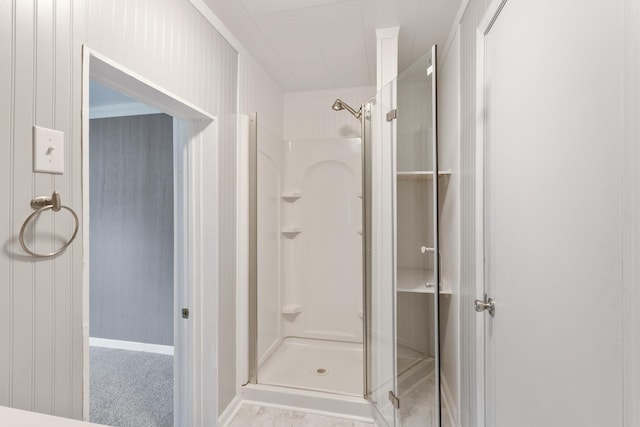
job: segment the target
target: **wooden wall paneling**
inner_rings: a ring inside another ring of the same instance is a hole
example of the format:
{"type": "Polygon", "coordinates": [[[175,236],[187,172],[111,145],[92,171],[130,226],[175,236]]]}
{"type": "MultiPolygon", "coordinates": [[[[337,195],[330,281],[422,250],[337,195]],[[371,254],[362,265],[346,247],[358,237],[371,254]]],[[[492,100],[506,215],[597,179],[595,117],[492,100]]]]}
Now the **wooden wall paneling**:
{"type": "Polygon", "coordinates": [[[10,206],[13,212],[13,220],[11,237],[12,243],[10,250],[12,261],[13,278],[12,283],[12,326],[11,341],[8,346],[12,351],[11,406],[21,409],[32,409],[34,397],[34,292],[35,288],[34,263],[30,257],[24,255],[17,241],[17,234],[24,220],[31,212],[29,202],[33,193],[34,176],[32,172],[31,140],[34,109],[34,105],[37,100],[34,86],[35,48],[34,30],[35,20],[35,4],[31,2],[15,1],[14,68],[15,77],[14,118],[13,161],[13,192],[10,206]]]}
{"type": "MultiPolygon", "coordinates": [[[[189,2],[137,0],[133,2],[124,0],[31,2],[14,0],[2,3],[0,51],[5,59],[0,67],[1,85],[9,95],[0,101],[1,168],[4,178],[0,184],[0,195],[9,200],[6,209],[0,210],[0,230],[5,242],[5,252],[0,258],[0,276],[6,284],[0,291],[0,404],[78,418],[82,416],[83,352],[82,233],[67,251],[54,260],[35,261],[23,255],[16,239],[22,222],[31,211],[29,200],[38,193],[50,193],[54,187],[60,192],[64,203],[75,209],[81,217],[81,64],[81,46],[86,43],[93,49],[214,115],[235,114],[237,98],[236,52],[189,2]],[[66,132],[65,174],[54,177],[32,173],[32,127],[35,123],[66,132]]],[[[47,218],[45,214],[38,223],[38,250],[59,242],[48,231],[60,237],[68,236],[72,223],[65,215],[57,214],[47,218]]],[[[230,168],[221,185],[221,195],[232,193],[235,184],[234,169],[230,168]]],[[[221,128],[221,139],[230,145],[227,154],[235,144],[235,131],[221,128]]],[[[228,299],[223,303],[233,303],[233,274],[228,274],[228,299]]],[[[234,238],[232,233],[219,242],[233,251],[234,238]]],[[[230,304],[220,320],[235,316],[235,311],[230,304]]],[[[228,257],[229,269],[234,269],[235,257],[228,257]]],[[[232,210],[226,214],[233,226],[232,210]]],[[[224,361],[235,359],[231,354],[224,361]]]]}
{"type": "MultiPolygon", "coordinates": [[[[73,6],[71,0],[55,0],[55,56],[54,73],[55,77],[54,116],[54,128],[65,131],[65,173],[55,177],[55,187],[62,195],[65,204],[78,212],[80,199],[74,192],[73,179],[76,164],[73,160],[74,144],[78,141],[75,137],[72,118],[74,62],[73,42],[74,36],[73,6]]],[[[70,403],[73,399],[71,383],[72,362],[69,353],[74,354],[72,347],[73,331],[70,310],[62,308],[72,300],[72,288],[74,284],[80,285],[79,281],[73,282],[73,255],[80,253],[74,244],[62,255],[53,260],[54,293],[52,303],[54,308],[52,322],[54,346],[53,351],[53,367],[52,404],[51,413],[73,415],[70,403]]],[[[73,221],[68,215],[55,215],[55,232],[63,237],[72,235],[73,221]]],[[[81,235],[76,238],[81,242],[81,235]]],[[[78,183],[76,192],[80,188],[78,183]]]]}
{"type": "MultiPolygon", "coordinates": [[[[14,16],[15,6],[14,2],[5,1],[0,3],[0,57],[5,58],[0,63],[0,86],[4,95],[0,100],[0,199],[12,201],[13,163],[13,136],[14,132],[13,117],[14,91],[14,16]]],[[[12,258],[8,256],[0,256],[0,317],[0,343],[5,343],[0,348],[0,404],[7,405],[11,403],[11,365],[12,349],[11,345],[12,327],[12,297],[12,258]]],[[[13,236],[13,217],[11,209],[0,209],[0,236],[13,236]]],[[[12,244],[10,240],[8,244],[11,250],[12,244]]],[[[2,243],[7,246],[7,241],[2,243]]]]}
{"type": "MultiPolygon", "coordinates": [[[[33,389],[33,408],[39,412],[50,413],[52,409],[53,361],[53,351],[54,341],[52,325],[54,292],[53,283],[53,262],[34,262],[34,362],[34,384],[39,385],[33,389]]],[[[54,113],[53,109],[55,77],[54,72],[55,39],[54,28],[54,2],[36,2],[35,19],[35,29],[34,78],[36,102],[34,102],[34,124],[53,129],[54,121],[54,113]]],[[[50,211],[43,214],[35,221],[33,246],[38,253],[51,253],[55,244],[62,243],[46,230],[54,230],[54,216],[66,215],[67,212],[54,213],[50,211]]],[[[54,176],[50,174],[37,173],[33,175],[35,183],[34,192],[29,196],[51,195],[54,176]]],[[[24,140],[25,146],[29,144],[29,140],[24,140]]],[[[62,190],[62,197],[66,196],[62,190]]]]}

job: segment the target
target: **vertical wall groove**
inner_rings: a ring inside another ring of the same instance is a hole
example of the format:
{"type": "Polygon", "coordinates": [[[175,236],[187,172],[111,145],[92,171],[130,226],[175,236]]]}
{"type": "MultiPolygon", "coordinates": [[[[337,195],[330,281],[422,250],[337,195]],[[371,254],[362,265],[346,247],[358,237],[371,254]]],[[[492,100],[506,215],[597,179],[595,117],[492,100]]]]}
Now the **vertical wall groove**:
{"type": "MultiPolygon", "coordinates": [[[[31,270],[31,290],[32,294],[31,307],[31,343],[32,347],[31,364],[31,380],[30,407],[35,409],[36,377],[36,331],[35,331],[37,319],[36,318],[36,305],[38,297],[35,292],[36,272],[36,266],[34,262],[30,262],[31,270]]],[[[37,62],[38,26],[38,4],[37,0],[33,0],[33,5],[34,9],[32,27],[34,43],[32,54],[33,55],[32,64],[34,76],[32,84],[34,97],[31,105],[32,111],[32,117],[33,123],[38,123],[37,111],[38,93],[37,62]]],[[[37,178],[34,176],[32,182],[31,195],[35,190],[36,182],[37,178]]],[[[31,244],[36,245],[35,241],[31,244]]]]}
{"type": "MultiPolygon", "coordinates": [[[[58,7],[58,0],[53,0],[53,48],[51,52],[53,68],[52,67],[53,93],[51,101],[52,119],[52,123],[55,128],[56,125],[56,108],[57,90],[56,92],[57,81],[56,66],[55,66],[57,50],[57,33],[58,7]]],[[[49,393],[49,412],[53,411],[54,406],[55,386],[55,345],[52,345],[50,351],[50,357],[52,369],[49,393]]],[[[49,301],[51,313],[51,321],[49,325],[50,330],[49,334],[55,342],[56,318],[56,305],[52,296],[49,301]]],[[[51,270],[51,277],[54,278],[52,285],[52,294],[56,295],[55,269],[56,265],[53,261],[50,266],[51,270]]],[[[53,237],[56,233],[56,225],[54,221],[52,228],[53,232],[50,241],[51,247],[54,247],[55,242],[53,237]]],[[[52,186],[55,190],[56,178],[52,175],[52,186]]]]}

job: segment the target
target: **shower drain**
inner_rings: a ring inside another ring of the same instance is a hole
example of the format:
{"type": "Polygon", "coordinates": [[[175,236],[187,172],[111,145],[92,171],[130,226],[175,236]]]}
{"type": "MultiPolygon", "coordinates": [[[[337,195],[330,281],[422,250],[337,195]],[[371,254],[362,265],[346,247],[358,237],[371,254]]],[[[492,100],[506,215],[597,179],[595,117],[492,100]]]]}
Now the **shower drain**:
{"type": "Polygon", "coordinates": [[[324,368],[319,368],[315,370],[315,374],[320,376],[324,376],[328,374],[328,370],[324,368]]]}

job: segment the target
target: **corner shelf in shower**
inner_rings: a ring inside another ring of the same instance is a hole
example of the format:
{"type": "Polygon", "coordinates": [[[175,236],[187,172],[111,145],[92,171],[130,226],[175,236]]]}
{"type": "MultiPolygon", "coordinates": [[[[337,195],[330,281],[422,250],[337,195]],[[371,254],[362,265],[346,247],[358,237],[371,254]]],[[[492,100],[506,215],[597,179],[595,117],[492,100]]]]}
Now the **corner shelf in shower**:
{"type": "MultiPolygon", "coordinates": [[[[429,181],[433,180],[434,172],[432,171],[397,171],[397,181],[429,181]]],[[[445,171],[439,171],[438,174],[439,178],[450,177],[451,173],[450,169],[445,171]]]]}
{"type": "Polygon", "coordinates": [[[300,226],[291,226],[287,227],[284,227],[281,231],[281,233],[287,237],[291,238],[295,237],[303,231],[302,227],[300,226]]]}
{"type": "MultiPolygon", "coordinates": [[[[398,268],[397,273],[397,292],[421,293],[434,294],[434,271],[429,269],[409,268],[398,268]]],[[[442,287],[439,294],[451,294],[451,291],[446,284],[447,283],[442,282],[442,287]]]]}
{"type": "Polygon", "coordinates": [[[301,198],[302,196],[302,192],[300,191],[286,191],[281,193],[281,198],[284,200],[289,202],[293,202],[301,198]]]}
{"type": "Polygon", "coordinates": [[[290,304],[286,305],[282,305],[281,310],[282,314],[291,315],[299,314],[303,311],[303,307],[301,305],[293,304],[290,304]]]}

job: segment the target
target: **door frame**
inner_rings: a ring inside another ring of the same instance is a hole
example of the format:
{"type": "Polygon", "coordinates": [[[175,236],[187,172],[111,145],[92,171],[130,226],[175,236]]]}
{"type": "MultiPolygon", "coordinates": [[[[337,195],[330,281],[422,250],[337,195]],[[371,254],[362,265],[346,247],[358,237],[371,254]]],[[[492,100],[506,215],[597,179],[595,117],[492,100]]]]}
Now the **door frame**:
{"type": "MultiPolygon", "coordinates": [[[[475,161],[476,174],[475,189],[475,262],[475,298],[484,300],[486,274],[485,267],[485,156],[486,149],[485,118],[486,95],[485,90],[485,39],[508,0],[492,0],[485,12],[476,30],[476,92],[475,161]]],[[[475,407],[477,426],[482,427],[486,425],[486,354],[485,331],[486,315],[482,313],[477,313],[475,323],[475,351],[476,407],[475,407]]],[[[465,309],[473,310],[471,306],[465,309]]]]}
{"type": "Polygon", "coordinates": [[[173,372],[186,372],[184,376],[174,375],[174,421],[176,426],[204,426],[217,419],[217,322],[215,314],[217,305],[218,204],[217,195],[204,189],[217,188],[217,122],[215,117],[88,47],[83,44],[82,87],[82,160],[81,164],[83,257],[82,306],[83,349],[83,419],[89,418],[89,281],[90,277],[89,230],[90,206],[89,181],[89,81],[93,79],[102,83],[173,117],[174,170],[183,172],[174,174],[174,222],[174,365],[179,367],[173,372]],[[181,307],[190,308],[189,320],[182,319],[181,307]],[[212,315],[206,315],[205,307],[214,308],[212,315]],[[206,393],[209,402],[203,402],[206,393]]]}

